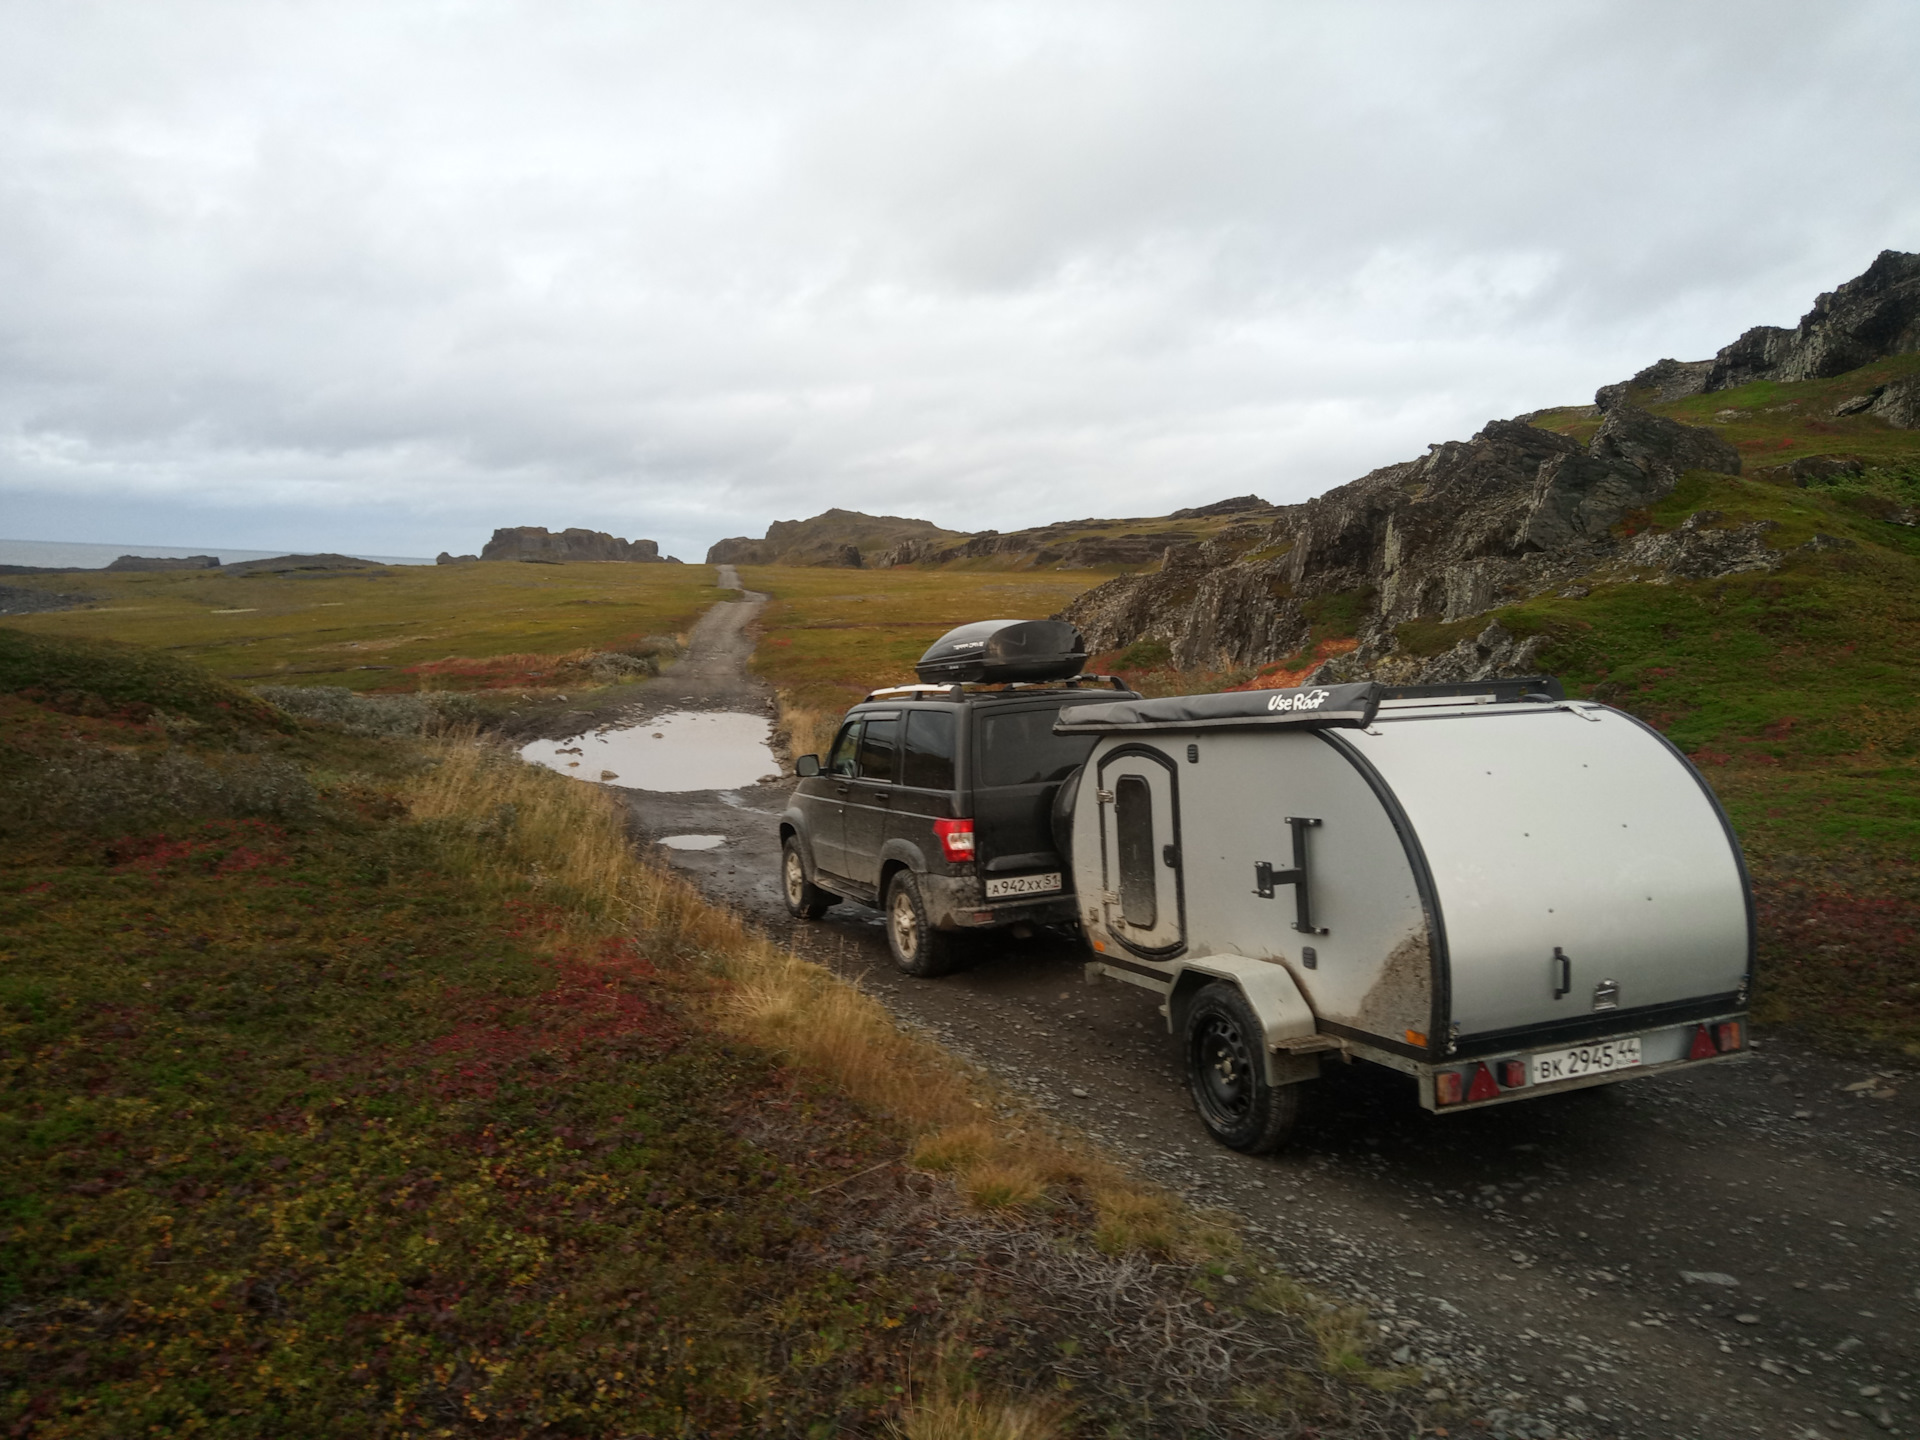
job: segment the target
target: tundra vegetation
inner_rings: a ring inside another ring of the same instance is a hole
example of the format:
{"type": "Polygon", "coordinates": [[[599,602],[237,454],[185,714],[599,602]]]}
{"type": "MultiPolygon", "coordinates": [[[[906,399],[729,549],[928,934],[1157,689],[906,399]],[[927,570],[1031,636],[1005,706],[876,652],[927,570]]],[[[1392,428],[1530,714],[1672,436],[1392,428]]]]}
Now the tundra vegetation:
{"type": "Polygon", "coordinates": [[[195,660],[220,677],[248,684],[327,685],[365,691],[553,689],[595,683],[594,657],[622,653],[653,669],[711,600],[714,574],[710,567],[619,563],[530,564],[501,562],[438,566],[378,566],[283,573],[206,570],[141,573],[86,572],[83,588],[74,574],[7,577],[10,586],[50,591],[87,590],[95,603],[59,612],[9,617],[7,623],[40,635],[126,640],[195,660]]]}
{"type": "Polygon", "coordinates": [[[934,639],[961,622],[989,618],[1029,618],[1051,614],[1114,572],[1025,572],[931,569],[850,570],[841,568],[743,567],[739,572],[743,585],[772,597],[760,616],[763,634],[752,663],[753,670],[777,689],[786,740],[793,755],[823,752],[843,712],[876,686],[914,682],[914,663],[934,639]]]}
{"type": "Polygon", "coordinates": [[[147,648],[0,630],[0,1015],[7,1071],[0,1092],[0,1425],[27,1436],[691,1434],[964,1436],[1091,1434],[1407,1434],[1402,1373],[1373,1365],[1365,1320],[1262,1270],[1234,1238],[1047,1125],[862,994],[755,934],[635,853],[608,793],[520,763],[431,696],[331,696],[305,719],[182,658],[147,648]]]}

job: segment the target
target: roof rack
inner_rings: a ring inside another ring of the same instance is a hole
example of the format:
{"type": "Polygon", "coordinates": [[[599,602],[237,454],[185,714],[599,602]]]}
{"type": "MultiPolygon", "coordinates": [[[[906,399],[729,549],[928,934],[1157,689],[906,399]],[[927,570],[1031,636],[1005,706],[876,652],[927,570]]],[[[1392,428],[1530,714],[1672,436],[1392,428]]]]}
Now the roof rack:
{"type": "Polygon", "coordinates": [[[943,684],[914,683],[878,688],[868,693],[861,703],[890,699],[944,699],[957,701],[976,694],[1022,691],[1050,691],[1080,689],[1095,685],[1109,686],[1116,691],[1127,692],[1129,687],[1120,676],[1089,673],[1052,681],[1014,682],[974,682],[943,684]]]}

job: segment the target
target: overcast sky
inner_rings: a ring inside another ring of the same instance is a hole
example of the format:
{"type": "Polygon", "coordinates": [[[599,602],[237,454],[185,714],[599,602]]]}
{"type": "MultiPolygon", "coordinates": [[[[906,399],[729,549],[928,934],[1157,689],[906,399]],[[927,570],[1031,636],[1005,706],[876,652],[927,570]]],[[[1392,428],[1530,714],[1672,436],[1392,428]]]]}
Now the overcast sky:
{"type": "Polygon", "coordinates": [[[1572,402],[1662,356],[1703,357],[1754,323],[1786,324],[1885,248],[1920,250],[1920,5],[1892,3],[1318,3],[703,0],[687,4],[0,0],[0,536],[418,554],[476,550],[496,524],[576,525],[651,538],[692,560],[714,539],[838,506],[1000,529],[1086,515],[1150,515],[1247,491],[1296,501],[1497,417],[1572,402]]]}

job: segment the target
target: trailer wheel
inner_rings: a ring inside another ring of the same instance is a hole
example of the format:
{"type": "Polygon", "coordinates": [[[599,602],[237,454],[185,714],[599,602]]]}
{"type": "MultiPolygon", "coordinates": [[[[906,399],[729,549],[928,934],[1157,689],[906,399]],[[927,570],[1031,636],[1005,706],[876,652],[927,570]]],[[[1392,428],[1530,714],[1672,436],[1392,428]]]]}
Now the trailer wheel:
{"type": "Polygon", "coordinates": [[[1299,1116],[1299,1084],[1275,1086],[1267,1082],[1263,1060],[1264,1030],[1240,988],[1228,982],[1213,982],[1198,992],[1188,1008],[1184,1030],[1187,1079],[1198,1113],[1213,1136],[1227,1147],[1253,1154],[1271,1153],[1287,1141],[1299,1116]]]}
{"type": "Polygon", "coordinates": [[[885,905],[885,925],[890,951],[899,970],[919,978],[933,978],[945,975],[955,969],[960,959],[958,936],[936,930],[929,925],[915,876],[910,870],[902,869],[895,873],[888,884],[885,905]]]}
{"type": "Polygon", "coordinates": [[[809,920],[818,919],[837,901],[837,897],[813,884],[808,879],[798,837],[790,834],[782,845],[782,890],[787,908],[794,917],[809,920]]]}

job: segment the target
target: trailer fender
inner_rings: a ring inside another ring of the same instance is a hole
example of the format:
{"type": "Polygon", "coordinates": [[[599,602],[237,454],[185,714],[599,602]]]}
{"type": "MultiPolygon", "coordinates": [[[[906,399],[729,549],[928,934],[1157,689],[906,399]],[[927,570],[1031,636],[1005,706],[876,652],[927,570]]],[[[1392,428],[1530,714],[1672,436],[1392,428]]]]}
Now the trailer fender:
{"type": "Polygon", "coordinates": [[[1187,1004],[1205,986],[1219,979],[1235,984],[1252,1006],[1263,1027],[1266,1077],[1269,1084],[1286,1084],[1315,1078],[1319,1075],[1320,1053],[1297,1053],[1277,1048],[1280,1042],[1314,1036],[1317,1032],[1317,1019],[1290,972],[1281,964],[1235,955],[1191,957],[1180,962],[1165,1008],[1169,1028],[1176,1036],[1183,1029],[1187,1004]]]}

